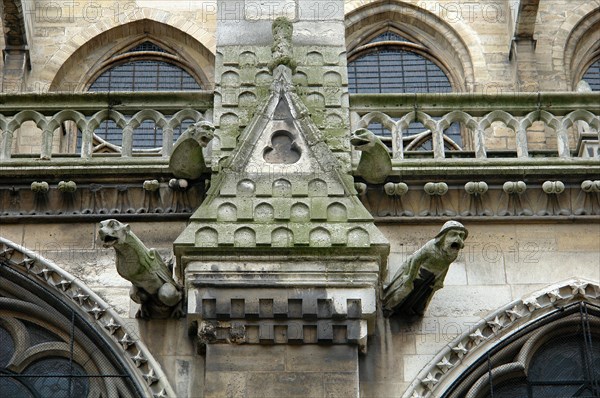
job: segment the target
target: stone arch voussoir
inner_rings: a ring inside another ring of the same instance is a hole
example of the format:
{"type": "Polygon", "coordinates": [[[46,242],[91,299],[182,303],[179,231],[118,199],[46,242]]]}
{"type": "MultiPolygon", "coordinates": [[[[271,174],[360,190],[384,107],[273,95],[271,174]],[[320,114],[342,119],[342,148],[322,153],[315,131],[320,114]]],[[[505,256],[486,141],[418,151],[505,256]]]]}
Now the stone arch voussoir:
{"type": "MultiPolygon", "coordinates": [[[[131,29],[124,29],[128,25],[143,24],[145,30],[155,31],[154,36],[161,38],[167,31],[178,32],[179,38],[178,47],[191,48],[205,60],[203,65],[198,65],[203,69],[213,68],[216,45],[216,39],[214,33],[195,21],[165,11],[152,8],[138,8],[133,11],[121,14],[117,19],[113,16],[104,18],[79,31],[70,38],[60,50],[55,53],[44,67],[44,73],[50,82],[49,91],[66,90],[61,84],[61,80],[67,73],[66,68],[75,68],[78,64],[75,59],[82,59],[92,51],[94,40],[101,41],[103,37],[108,39],[123,38],[130,34],[131,29]]],[[[212,72],[206,72],[208,76],[203,76],[204,80],[212,82],[212,72]]],[[[74,85],[67,90],[79,90],[81,85],[74,85]]],[[[82,74],[86,74],[90,71],[84,70],[82,74]]]]}
{"type": "Polygon", "coordinates": [[[62,269],[58,265],[19,245],[0,237],[0,261],[3,267],[6,266],[21,274],[25,275],[44,287],[63,303],[81,313],[88,314],[87,320],[97,332],[103,335],[106,341],[110,341],[113,348],[119,350],[119,354],[127,365],[128,371],[145,390],[143,395],[150,396],[177,397],[161,367],[144,343],[138,339],[113,308],[80,280],[62,269]]]}
{"type": "Polygon", "coordinates": [[[582,59],[575,62],[578,55],[584,57],[589,57],[589,54],[578,54],[578,52],[583,50],[578,48],[584,39],[589,39],[591,45],[600,41],[600,30],[597,29],[600,24],[600,14],[598,11],[599,4],[596,0],[582,5],[570,11],[571,14],[565,20],[555,34],[552,44],[552,59],[563,61],[553,64],[552,73],[565,76],[568,87],[568,89],[574,89],[577,84],[577,79],[583,74],[584,70],[573,70],[575,64],[579,64],[579,69],[590,59],[582,59]]]}
{"type": "Polygon", "coordinates": [[[435,14],[416,5],[398,1],[381,2],[365,1],[353,1],[346,5],[346,18],[345,22],[348,41],[347,45],[351,46],[356,45],[356,36],[360,36],[360,31],[366,29],[375,24],[380,24],[383,19],[391,22],[404,21],[407,26],[409,25],[428,32],[426,40],[433,43],[443,38],[458,57],[455,61],[444,59],[440,51],[435,53],[451,73],[456,85],[460,87],[462,91],[476,91],[475,85],[477,81],[489,81],[489,73],[486,66],[486,60],[480,44],[478,35],[466,24],[462,21],[458,20],[447,21],[435,14]],[[463,82],[456,82],[457,78],[463,79],[463,82]]]}
{"type": "Polygon", "coordinates": [[[402,398],[419,397],[434,397],[441,396],[446,389],[473,363],[493,347],[510,338],[518,331],[549,315],[553,311],[573,303],[584,302],[600,305],[600,285],[596,282],[577,278],[573,278],[550,286],[512,302],[490,313],[465,332],[442,349],[419,373],[404,394],[402,398]]]}

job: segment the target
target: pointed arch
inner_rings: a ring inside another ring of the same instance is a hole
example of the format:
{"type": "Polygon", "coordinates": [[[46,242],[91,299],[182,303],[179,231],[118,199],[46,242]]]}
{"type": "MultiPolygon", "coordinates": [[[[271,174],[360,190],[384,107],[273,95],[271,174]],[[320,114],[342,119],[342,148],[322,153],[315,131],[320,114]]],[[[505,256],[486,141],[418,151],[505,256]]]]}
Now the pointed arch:
{"type": "MultiPolygon", "coordinates": [[[[478,45],[477,35],[463,22],[457,21],[451,25],[433,13],[418,6],[399,1],[389,1],[385,2],[374,2],[362,6],[350,5],[351,9],[347,9],[345,20],[347,49],[350,54],[358,47],[367,43],[374,38],[388,30],[415,42],[417,47],[434,57],[448,74],[454,90],[471,92],[475,90],[475,65],[479,74],[487,73],[485,58],[478,45]]],[[[488,81],[490,76],[481,76],[476,79],[482,81],[488,81]]]]}
{"type": "MultiPolygon", "coordinates": [[[[90,396],[143,396],[176,397],[174,392],[160,366],[147,348],[124,323],[113,309],[82,282],[53,263],[10,241],[0,237],[0,331],[15,343],[6,363],[0,363],[0,370],[3,374],[18,375],[32,369],[39,373],[41,367],[50,367],[47,374],[57,377],[54,367],[77,374],[82,383],[71,384],[71,391],[91,391],[90,396]]],[[[60,380],[69,380],[62,377],[54,384],[64,389],[66,381],[60,386],[60,380]]],[[[13,382],[14,388],[19,388],[19,382],[13,382]]]]}
{"type": "MultiPolygon", "coordinates": [[[[496,351],[521,338],[520,344],[524,347],[527,343],[528,336],[522,336],[524,331],[534,333],[536,329],[553,321],[566,319],[566,323],[574,321],[564,317],[571,315],[565,309],[577,310],[579,304],[600,306],[600,287],[597,282],[579,279],[572,279],[549,286],[524,298],[512,302],[491,313],[449,344],[432,359],[421,371],[402,397],[443,397],[459,384],[470,371],[476,371],[488,354],[496,351]]],[[[524,371],[534,350],[530,347],[529,354],[521,354],[521,360],[503,368],[494,367],[496,375],[514,375],[524,371]]],[[[480,397],[479,392],[472,386],[472,397],[480,397]]],[[[533,341],[528,344],[543,344],[546,340],[533,341]]],[[[471,381],[484,380],[476,374],[471,381]]],[[[554,334],[546,333],[547,337],[554,334]]]]}
{"type": "MultiPolygon", "coordinates": [[[[554,37],[552,44],[552,58],[558,60],[563,59],[562,63],[553,64],[553,73],[559,74],[565,77],[567,86],[559,89],[575,90],[576,86],[591,64],[600,58],[600,15],[597,2],[590,2],[581,5],[571,11],[571,15],[561,24],[554,37]]],[[[555,86],[556,82],[552,80],[547,83],[555,86]]]]}
{"type": "Polygon", "coordinates": [[[211,49],[215,47],[214,38],[207,32],[200,34],[204,29],[197,25],[195,30],[185,29],[177,23],[169,24],[153,19],[152,13],[141,13],[139,19],[134,19],[124,24],[110,27],[99,22],[99,28],[94,29],[95,25],[83,31],[82,36],[72,38],[69,47],[77,49],[60,57],[56,54],[49,62],[44,73],[53,74],[47,77],[51,82],[49,91],[82,91],[88,83],[90,76],[96,76],[114,62],[115,55],[127,56],[126,52],[131,49],[147,41],[166,51],[162,54],[172,62],[183,68],[200,82],[203,87],[211,87],[214,80],[214,53],[211,49]],[[101,33],[93,35],[100,30],[101,33]]]}

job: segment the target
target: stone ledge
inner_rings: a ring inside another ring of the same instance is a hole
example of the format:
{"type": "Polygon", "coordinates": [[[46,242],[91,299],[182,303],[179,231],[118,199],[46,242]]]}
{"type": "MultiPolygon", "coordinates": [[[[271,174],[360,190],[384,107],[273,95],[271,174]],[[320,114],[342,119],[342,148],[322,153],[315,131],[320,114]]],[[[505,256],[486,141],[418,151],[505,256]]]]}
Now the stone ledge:
{"type": "Polygon", "coordinates": [[[417,109],[433,116],[438,116],[453,110],[459,109],[468,112],[474,116],[480,116],[487,113],[493,109],[501,109],[512,114],[526,114],[534,110],[547,110],[556,115],[566,114],[576,109],[595,109],[599,111],[600,93],[551,92],[527,93],[508,92],[493,95],[478,93],[440,93],[418,94],[350,94],[350,106],[352,111],[362,113],[377,110],[388,112],[409,112],[417,109]]]}

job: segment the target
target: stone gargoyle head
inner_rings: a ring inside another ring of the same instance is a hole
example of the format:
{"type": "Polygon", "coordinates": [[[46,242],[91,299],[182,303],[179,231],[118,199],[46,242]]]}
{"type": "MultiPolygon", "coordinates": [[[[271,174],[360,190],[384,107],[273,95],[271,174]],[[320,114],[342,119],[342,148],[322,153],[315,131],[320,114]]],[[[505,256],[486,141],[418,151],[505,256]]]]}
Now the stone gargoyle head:
{"type": "Polygon", "coordinates": [[[197,141],[199,145],[203,147],[207,147],[210,142],[214,137],[215,128],[213,124],[207,121],[202,120],[193,124],[193,125],[189,127],[190,135],[193,139],[197,141]]]}
{"type": "Polygon", "coordinates": [[[367,129],[362,128],[354,131],[350,138],[350,142],[357,150],[362,151],[368,151],[376,145],[378,141],[377,137],[374,133],[367,129]]]}
{"type": "Polygon", "coordinates": [[[98,235],[103,244],[103,247],[107,248],[112,247],[117,244],[123,244],[125,241],[130,231],[130,228],[128,224],[124,224],[114,219],[108,219],[100,222],[100,230],[98,231],[98,235]]]}
{"type": "Polygon", "coordinates": [[[460,222],[454,221],[448,221],[443,226],[435,238],[435,243],[449,261],[453,261],[457,258],[460,250],[464,248],[464,242],[468,236],[468,231],[460,222]]]}

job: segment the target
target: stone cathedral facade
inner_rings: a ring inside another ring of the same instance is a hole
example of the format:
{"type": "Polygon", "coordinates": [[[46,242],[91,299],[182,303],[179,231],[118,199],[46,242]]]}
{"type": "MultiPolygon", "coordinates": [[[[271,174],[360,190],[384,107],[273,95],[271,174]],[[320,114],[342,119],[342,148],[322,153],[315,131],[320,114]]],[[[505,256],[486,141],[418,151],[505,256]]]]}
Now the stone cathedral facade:
{"type": "Polygon", "coordinates": [[[547,0],[419,1],[336,0],[244,1],[7,1],[1,1],[0,188],[0,397],[300,397],[509,398],[600,397],[600,2],[547,0]]]}

